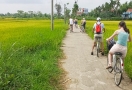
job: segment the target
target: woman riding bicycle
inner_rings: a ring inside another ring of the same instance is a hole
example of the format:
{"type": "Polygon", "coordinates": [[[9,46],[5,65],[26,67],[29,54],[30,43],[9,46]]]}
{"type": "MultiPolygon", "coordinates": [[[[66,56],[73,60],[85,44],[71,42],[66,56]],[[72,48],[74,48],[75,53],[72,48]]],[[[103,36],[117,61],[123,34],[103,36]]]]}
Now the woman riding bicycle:
{"type": "Polygon", "coordinates": [[[130,32],[126,25],[127,24],[123,21],[119,22],[119,29],[114,32],[113,35],[106,39],[108,42],[116,36],[118,36],[118,39],[116,43],[110,50],[108,56],[108,61],[109,61],[108,65],[106,69],[113,67],[111,66],[112,60],[112,56],[115,52],[119,52],[122,53],[122,59],[124,60],[125,57],[127,53],[127,42],[130,41],[131,41],[130,32]]]}

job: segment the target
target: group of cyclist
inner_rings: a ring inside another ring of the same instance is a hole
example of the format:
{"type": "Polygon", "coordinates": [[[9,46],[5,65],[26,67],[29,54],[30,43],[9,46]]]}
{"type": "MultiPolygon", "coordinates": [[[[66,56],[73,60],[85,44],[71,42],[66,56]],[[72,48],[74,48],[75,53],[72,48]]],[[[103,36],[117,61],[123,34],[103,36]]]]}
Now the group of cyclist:
{"type": "Polygon", "coordinates": [[[86,21],[84,17],[81,21],[81,26],[78,25],[78,21],[75,17],[74,21],[71,17],[69,20],[69,24],[71,32],[73,32],[73,27],[75,24],[75,28],[80,28],[81,31],[85,32],[86,21]],[[82,30],[82,28],[83,28],[83,29],[82,30]]]}
{"type": "MultiPolygon", "coordinates": [[[[125,57],[127,53],[127,43],[131,41],[130,32],[126,25],[127,24],[123,21],[120,21],[118,25],[118,28],[120,29],[115,30],[115,31],[110,37],[106,39],[107,43],[109,44],[110,41],[114,39],[115,35],[116,36],[118,37],[116,42],[109,51],[108,55],[108,59],[109,63],[108,61],[108,66],[105,68],[108,69],[112,67],[111,65],[112,63],[112,56],[115,52],[119,52],[122,53],[122,59],[124,60],[125,57]]],[[[103,32],[105,32],[105,28],[103,22],[102,24],[101,19],[99,16],[96,20],[98,21],[93,25],[94,38],[94,42],[92,48],[91,55],[95,54],[93,52],[95,46],[96,48],[97,37],[101,37],[100,41],[101,43],[101,51],[102,53],[100,54],[104,55],[104,51],[103,38],[103,32]],[[95,31],[97,27],[95,26],[99,25],[99,23],[101,27],[101,31],[100,33],[96,33],[96,31],[95,31]]],[[[86,21],[84,17],[81,21],[81,24],[84,28],[85,30],[86,21]]],[[[73,19],[71,24],[70,22],[70,26],[72,24],[73,27],[74,22],[76,26],[77,24],[77,19],[74,20],[73,19]]],[[[71,18],[70,19],[69,21],[71,21],[71,18]]]]}

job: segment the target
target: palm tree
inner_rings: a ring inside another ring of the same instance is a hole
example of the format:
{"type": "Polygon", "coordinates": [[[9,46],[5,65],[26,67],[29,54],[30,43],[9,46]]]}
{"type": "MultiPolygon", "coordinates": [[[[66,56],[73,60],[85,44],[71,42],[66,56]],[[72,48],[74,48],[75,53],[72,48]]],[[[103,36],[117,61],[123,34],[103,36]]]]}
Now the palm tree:
{"type": "Polygon", "coordinates": [[[121,4],[120,5],[120,0],[116,0],[116,8],[115,6],[116,15],[118,15],[118,11],[121,4]]]}

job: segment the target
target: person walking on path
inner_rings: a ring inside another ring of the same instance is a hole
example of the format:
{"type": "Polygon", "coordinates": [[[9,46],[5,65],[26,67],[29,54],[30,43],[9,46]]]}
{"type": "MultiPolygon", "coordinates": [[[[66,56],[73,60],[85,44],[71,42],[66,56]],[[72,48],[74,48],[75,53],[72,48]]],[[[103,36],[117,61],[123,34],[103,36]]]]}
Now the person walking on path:
{"type": "Polygon", "coordinates": [[[111,66],[112,60],[112,55],[116,52],[121,52],[122,54],[122,59],[124,60],[125,57],[127,53],[127,42],[130,41],[131,41],[130,32],[126,25],[127,24],[123,21],[119,22],[119,29],[115,31],[115,32],[112,34],[113,35],[106,39],[108,42],[114,38],[116,36],[118,36],[118,39],[115,45],[111,48],[109,52],[108,57],[109,62],[107,67],[105,68],[107,69],[113,67],[111,66]]]}
{"type": "Polygon", "coordinates": [[[74,21],[71,17],[69,20],[70,32],[73,32],[73,27],[74,21]]]}
{"type": "Polygon", "coordinates": [[[100,41],[101,43],[102,55],[104,55],[104,51],[103,38],[103,32],[105,32],[105,28],[103,23],[101,22],[101,18],[99,17],[98,16],[97,21],[94,25],[93,27],[94,37],[94,43],[93,43],[91,55],[95,54],[93,52],[95,45],[96,47],[97,38],[95,37],[101,37],[100,41]],[[98,33],[96,32],[98,24],[100,27],[100,32],[98,33]]]}

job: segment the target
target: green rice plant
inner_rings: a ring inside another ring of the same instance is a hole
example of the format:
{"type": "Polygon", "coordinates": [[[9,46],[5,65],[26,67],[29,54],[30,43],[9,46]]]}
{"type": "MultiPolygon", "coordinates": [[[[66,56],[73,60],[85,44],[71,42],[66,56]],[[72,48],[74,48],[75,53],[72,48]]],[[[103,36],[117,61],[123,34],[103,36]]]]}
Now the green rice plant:
{"type": "Polygon", "coordinates": [[[0,33],[1,31],[0,36],[1,37],[0,42],[0,90],[59,90],[61,89],[60,82],[62,71],[59,67],[58,62],[59,58],[63,57],[62,56],[62,52],[60,49],[61,44],[64,37],[65,37],[67,26],[65,26],[63,20],[55,20],[54,22],[55,26],[53,31],[50,28],[50,21],[48,20],[2,20],[4,21],[0,21],[0,28],[1,26],[0,33]]]}
{"type": "MultiPolygon", "coordinates": [[[[110,37],[114,32],[116,30],[118,30],[118,26],[120,21],[102,21],[102,23],[104,23],[106,31],[107,32],[103,33],[103,38],[105,50],[105,53],[109,53],[107,52],[106,43],[106,38],[110,37]]],[[[130,43],[132,42],[128,43],[128,50],[127,55],[125,59],[124,66],[125,64],[125,70],[129,77],[132,79],[132,59],[131,61],[132,55],[131,57],[132,49],[132,43],[130,43]]],[[[93,39],[93,35],[94,35],[92,31],[93,26],[96,21],[87,21],[87,24],[86,31],[91,38],[93,39]]],[[[130,21],[125,21],[128,29],[129,29],[131,33],[130,34],[132,38],[132,22],[130,21]]],[[[117,39],[116,37],[115,40],[117,39]]]]}

